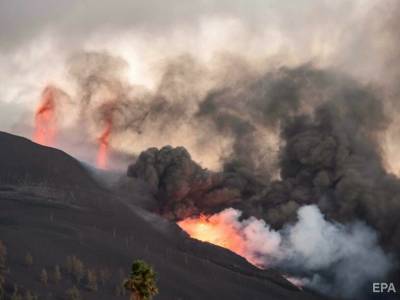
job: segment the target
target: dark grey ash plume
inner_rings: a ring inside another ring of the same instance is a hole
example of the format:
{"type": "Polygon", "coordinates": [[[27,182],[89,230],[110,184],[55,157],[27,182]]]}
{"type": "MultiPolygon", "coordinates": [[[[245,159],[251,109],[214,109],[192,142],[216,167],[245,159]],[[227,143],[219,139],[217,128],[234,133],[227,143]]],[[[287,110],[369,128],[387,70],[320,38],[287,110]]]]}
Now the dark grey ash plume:
{"type": "MultiPolygon", "coordinates": [[[[193,116],[195,121],[208,124],[209,134],[233,137],[232,152],[222,158],[225,168],[220,172],[211,172],[203,169],[190,159],[190,155],[182,148],[151,149],[143,152],[129,170],[127,175],[141,178],[150,182],[155,190],[161,213],[174,221],[202,213],[215,213],[230,207],[238,208],[244,212],[244,217],[257,216],[277,230],[295,222],[299,208],[314,203],[329,220],[347,224],[361,220],[378,232],[379,241],[388,252],[400,251],[400,227],[397,221],[400,209],[400,180],[385,169],[381,141],[382,136],[390,122],[386,101],[375,86],[360,83],[348,76],[336,71],[319,69],[309,64],[294,68],[283,68],[271,71],[253,81],[244,81],[243,85],[229,88],[214,89],[198,102],[198,109],[193,116]],[[279,132],[281,144],[277,161],[273,161],[275,155],[260,151],[260,142],[258,134],[260,130],[268,132],[279,132]],[[272,172],[277,171],[272,166],[278,167],[280,177],[274,180],[272,172]],[[262,165],[258,159],[263,157],[269,164],[262,165]]],[[[347,268],[337,268],[336,279],[346,278],[342,272],[348,272],[347,268]]],[[[362,273],[357,264],[357,275],[362,273]]],[[[386,265],[381,270],[389,270],[386,265]]],[[[389,259],[384,258],[385,265],[389,259]]]]}
{"type": "MultiPolygon", "coordinates": [[[[396,221],[400,203],[397,198],[400,190],[399,179],[386,171],[381,146],[381,137],[391,120],[386,99],[376,86],[361,83],[342,72],[314,67],[311,63],[292,68],[284,67],[269,70],[258,76],[245,74],[232,82],[223,83],[202,89],[196,84],[201,82],[204,68],[193,58],[180,56],[164,66],[164,72],[157,88],[152,91],[130,85],[122,79],[123,62],[105,53],[87,53],[76,57],[78,69],[71,71],[81,92],[80,104],[84,113],[86,109],[98,124],[111,112],[114,123],[113,135],[131,131],[145,135],[150,130],[165,132],[179,130],[182,123],[191,126],[201,147],[205,137],[211,135],[231,140],[231,151],[220,154],[223,165],[221,172],[213,172],[205,170],[191,160],[190,155],[183,149],[164,148],[160,151],[153,149],[139,157],[136,165],[143,165],[138,169],[153,173],[152,184],[160,200],[160,210],[175,219],[205,211],[214,212],[233,205],[243,210],[246,214],[261,217],[277,228],[295,219],[297,208],[306,204],[318,204],[322,212],[334,220],[347,221],[357,218],[364,220],[380,232],[382,240],[392,249],[397,249],[400,231],[396,221]],[[280,149],[276,154],[266,135],[279,137],[280,149]],[[211,191],[217,200],[213,202],[208,195],[211,191]],[[111,95],[106,100],[98,95],[111,95]],[[275,180],[277,172],[280,178],[275,180]]],[[[143,177],[139,171],[135,171],[135,176],[143,177]]]]}

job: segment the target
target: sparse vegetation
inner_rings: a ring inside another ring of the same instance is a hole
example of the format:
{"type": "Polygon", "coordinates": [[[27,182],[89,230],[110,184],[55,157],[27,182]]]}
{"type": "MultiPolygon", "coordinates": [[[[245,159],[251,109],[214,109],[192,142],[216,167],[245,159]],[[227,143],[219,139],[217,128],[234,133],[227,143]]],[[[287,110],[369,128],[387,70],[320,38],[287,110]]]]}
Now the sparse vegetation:
{"type": "Polygon", "coordinates": [[[47,269],[42,269],[40,276],[40,280],[43,285],[47,286],[48,282],[48,274],[46,270],[47,269]]]}
{"type": "Polygon", "coordinates": [[[149,300],[158,293],[158,289],[156,285],[156,274],[152,267],[145,262],[141,260],[135,260],[132,265],[131,270],[130,277],[124,281],[124,288],[130,292],[130,296],[131,300],[149,300]]]}
{"type": "Polygon", "coordinates": [[[57,264],[54,269],[53,275],[53,279],[55,284],[58,284],[62,278],[62,276],[60,268],[57,264]]]}
{"type": "Polygon", "coordinates": [[[93,270],[88,270],[87,273],[87,284],[86,286],[88,290],[92,291],[96,291],[98,290],[97,277],[96,272],[93,270]]]}
{"type": "Polygon", "coordinates": [[[67,300],[81,300],[81,296],[80,292],[76,286],[73,286],[73,287],[67,290],[66,292],[67,300]]]}
{"type": "Polygon", "coordinates": [[[6,261],[7,257],[7,249],[3,241],[0,240],[0,268],[5,268],[6,261]]]}
{"type": "Polygon", "coordinates": [[[65,264],[65,268],[67,273],[70,274],[72,274],[73,266],[73,256],[67,256],[65,264]]]}
{"type": "Polygon", "coordinates": [[[11,300],[22,300],[22,296],[21,295],[17,293],[13,293],[12,297],[11,295],[11,300]]]}
{"type": "Polygon", "coordinates": [[[25,257],[25,265],[29,267],[33,265],[33,255],[32,257],[31,253],[28,252],[25,257]]]}
{"type": "Polygon", "coordinates": [[[108,269],[101,269],[99,273],[100,281],[101,285],[103,285],[104,286],[109,279],[110,277],[110,273],[108,269]]]}
{"type": "MultiPolygon", "coordinates": [[[[93,268],[87,268],[81,259],[76,256],[72,255],[66,258],[65,266],[62,269],[59,265],[55,265],[53,269],[43,268],[39,274],[39,280],[44,287],[47,287],[51,282],[57,285],[65,279],[68,281],[73,278],[75,285],[66,291],[63,298],[70,300],[82,300],[81,287],[93,292],[98,291],[100,287],[106,287],[110,285],[110,280],[112,277],[120,282],[115,289],[115,296],[126,296],[128,289],[133,300],[149,300],[154,294],[154,289],[152,283],[155,274],[152,270],[150,266],[146,267],[146,263],[137,261],[133,264],[130,278],[123,282],[126,277],[122,268],[112,271],[105,267],[97,270],[93,268]]],[[[2,295],[4,285],[0,285],[0,300],[10,299],[11,300],[37,300],[38,296],[31,290],[21,289],[16,285],[10,294],[2,295]]],[[[0,240],[0,263],[3,271],[5,271],[6,264],[7,250],[4,244],[0,240]]],[[[24,265],[32,267],[34,260],[31,252],[27,252],[24,258],[24,265]]]]}
{"type": "Polygon", "coordinates": [[[30,291],[28,291],[30,290],[26,291],[25,298],[25,300],[34,300],[34,297],[30,291]]]}
{"type": "Polygon", "coordinates": [[[12,295],[11,296],[11,300],[22,300],[22,296],[19,294],[19,290],[17,285],[14,285],[14,290],[12,295]]]}
{"type": "Polygon", "coordinates": [[[83,263],[80,259],[75,256],[68,256],[66,262],[66,266],[67,272],[73,276],[76,281],[77,284],[79,285],[81,282],[85,274],[85,268],[83,263]]]}
{"type": "Polygon", "coordinates": [[[0,282],[0,300],[3,300],[5,295],[4,296],[5,292],[4,287],[4,282],[0,282]]]}

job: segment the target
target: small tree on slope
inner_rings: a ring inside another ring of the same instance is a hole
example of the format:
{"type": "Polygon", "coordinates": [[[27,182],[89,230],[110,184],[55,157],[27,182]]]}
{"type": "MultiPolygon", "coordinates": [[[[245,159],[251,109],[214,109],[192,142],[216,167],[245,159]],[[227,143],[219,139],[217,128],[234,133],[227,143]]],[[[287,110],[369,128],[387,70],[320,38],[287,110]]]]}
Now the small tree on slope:
{"type": "Polygon", "coordinates": [[[124,283],[124,288],[130,292],[130,300],[151,300],[153,296],[158,293],[158,289],[156,285],[156,274],[151,266],[145,262],[141,260],[135,260],[132,265],[130,276],[124,283]]]}

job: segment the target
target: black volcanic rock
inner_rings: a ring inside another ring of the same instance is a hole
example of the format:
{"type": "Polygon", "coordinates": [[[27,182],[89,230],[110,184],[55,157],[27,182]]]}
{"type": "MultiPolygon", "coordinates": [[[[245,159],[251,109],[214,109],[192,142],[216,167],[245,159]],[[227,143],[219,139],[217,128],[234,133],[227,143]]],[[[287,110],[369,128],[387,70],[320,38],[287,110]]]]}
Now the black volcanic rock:
{"type": "Polygon", "coordinates": [[[65,188],[76,187],[81,187],[90,188],[97,185],[82,164],[72,157],[60,150],[39,145],[27,139],[2,132],[0,132],[0,179],[2,183],[25,184],[43,184],[65,188]]]}

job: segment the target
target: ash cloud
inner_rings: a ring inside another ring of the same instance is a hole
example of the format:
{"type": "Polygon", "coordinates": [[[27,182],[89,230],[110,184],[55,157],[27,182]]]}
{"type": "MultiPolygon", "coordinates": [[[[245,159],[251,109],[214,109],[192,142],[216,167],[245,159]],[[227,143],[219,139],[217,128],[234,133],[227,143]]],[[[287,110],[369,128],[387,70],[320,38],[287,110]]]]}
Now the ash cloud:
{"type": "Polygon", "coordinates": [[[114,134],[129,133],[142,134],[147,124],[151,124],[152,130],[162,132],[172,128],[174,129],[188,119],[191,107],[190,100],[186,101],[185,96],[195,96],[195,91],[184,91],[191,88],[190,81],[194,75],[196,66],[190,57],[178,57],[177,62],[171,61],[164,67],[161,79],[154,91],[138,85],[131,85],[124,76],[128,64],[122,58],[111,55],[106,52],[79,52],[72,56],[68,62],[69,76],[75,84],[75,105],[80,113],[82,121],[91,123],[91,125],[100,124],[107,120],[112,120],[114,134]]]}
{"type": "MultiPolygon", "coordinates": [[[[0,77],[8,88],[0,91],[0,100],[8,102],[17,101],[33,103],[40,89],[52,78],[70,94],[84,100],[88,97],[93,97],[91,112],[78,122],[87,122],[88,139],[95,140],[106,108],[111,107],[116,120],[116,131],[131,131],[114,138],[113,145],[120,151],[138,151],[154,145],[160,147],[166,144],[186,146],[197,161],[216,170],[219,165],[219,157],[226,168],[244,172],[247,168],[265,178],[277,175],[277,159],[267,159],[265,153],[277,156],[279,128],[270,129],[271,123],[279,124],[279,119],[296,111],[296,101],[282,103],[253,105],[253,112],[244,118],[240,115],[243,106],[253,89],[265,93],[262,87],[257,86],[256,79],[283,66],[292,69],[309,61],[320,68],[336,67],[365,81],[373,79],[381,83],[386,67],[394,69],[396,26],[396,1],[386,0],[378,5],[374,1],[327,3],[313,0],[294,4],[286,4],[279,1],[249,3],[244,1],[207,1],[203,3],[173,1],[164,6],[154,5],[150,2],[120,0],[112,4],[101,1],[62,1],[55,6],[46,0],[31,5],[17,1],[11,3],[1,3],[2,27],[7,29],[0,47],[2,53],[0,77]],[[74,73],[75,78],[86,91],[71,91],[71,77],[61,75],[65,59],[82,50],[87,60],[74,56],[67,62],[67,70],[80,63],[88,68],[90,74],[81,67],[81,74],[74,73]],[[219,109],[209,110],[205,101],[195,115],[194,111],[207,93],[211,104],[217,100],[219,109]],[[220,135],[213,140],[201,133],[211,129],[220,135]],[[356,47],[363,59],[362,63],[347,50],[356,47]],[[117,104],[107,104],[98,110],[101,101],[111,102],[119,99],[117,104]],[[138,87],[143,82],[151,82],[152,88],[138,87]],[[217,123],[211,114],[218,114],[222,119],[217,123]],[[266,117],[262,116],[263,110],[271,110],[266,117]],[[214,101],[215,93],[224,95],[214,101]],[[108,100],[99,100],[103,92],[108,100]],[[139,141],[129,145],[127,139],[139,141]],[[105,71],[106,66],[118,72],[105,71]],[[8,53],[9,47],[16,49],[8,53]],[[94,70],[99,66],[104,70],[94,70]]],[[[270,87],[266,99],[276,92],[297,90],[294,84],[281,89],[270,87]]],[[[391,155],[396,155],[396,133],[394,129],[389,138],[391,155]]],[[[275,95],[277,97],[293,99],[296,95],[275,95]]],[[[270,79],[257,81],[262,85],[270,79]]],[[[388,76],[395,77],[393,70],[388,76]]]]}
{"type": "Polygon", "coordinates": [[[328,218],[342,222],[361,219],[378,231],[384,245],[390,249],[398,249],[398,235],[400,230],[396,221],[400,201],[396,198],[400,187],[399,179],[386,170],[381,138],[392,121],[388,112],[389,105],[377,85],[362,83],[342,72],[307,64],[296,67],[280,67],[260,73],[245,73],[237,76],[234,81],[216,81],[210,86],[200,84],[204,81],[205,68],[191,56],[178,57],[164,65],[158,86],[151,90],[124,82],[117,66],[123,66],[123,62],[104,53],[85,53],[78,61],[78,66],[87,72],[71,72],[78,86],[78,104],[93,120],[93,124],[101,124],[104,109],[110,108],[115,120],[112,134],[123,139],[128,132],[145,137],[155,131],[162,135],[178,131],[184,126],[190,127],[195,149],[204,149],[221,160],[222,168],[218,171],[206,170],[194,161],[185,149],[169,147],[148,150],[129,168],[128,175],[148,181],[159,203],[159,211],[170,219],[177,220],[204,212],[212,213],[231,206],[241,209],[248,216],[252,215],[264,219],[276,229],[294,220],[298,207],[316,203],[328,218]],[[212,154],[212,141],[206,141],[210,135],[227,141],[228,151],[212,154]],[[197,81],[202,88],[192,83],[197,81]]]}
{"type": "Polygon", "coordinates": [[[397,221],[400,202],[398,198],[400,185],[399,178],[385,170],[384,154],[381,144],[383,134],[392,121],[387,111],[388,104],[376,86],[362,83],[340,72],[315,67],[308,64],[293,68],[279,68],[258,77],[245,80],[230,88],[213,89],[198,102],[198,108],[192,119],[206,126],[213,134],[232,138],[232,151],[220,157],[224,166],[220,172],[211,172],[203,169],[191,159],[190,155],[183,149],[164,148],[146,150],[129,169],[128,176],[138,177],[152,183],[161,214],[173,220],[178,220],[203,213],[215,213],[232,206],[243,211],[245,217],[254,216],[263,220],[275,230],[281,230],[289,249],[285,259],[292,256],[294,260],[276,263],[279,267],[295,273],[305,273],[309,285],[328,293],[334,291],[337,287],[357,278],[352,287],[347,286],[348,294],[339,296],[354,297],[370,280],[385,277],[394,263],[384,253],[379,244],[387,251],[399,252],[399,226],[397,221]],[[316,254],[314,249],[300,249],[296,241],[308,239],[302,232],[311,223],[324,232],[315,232],[318,246],[312,245],[325,252],[316,254]],[[278,133],[280,144],[278,155],[266,151],[260,145],[260,132],[278,133]],[[379,262],[375,268],[364,267],[371,258],[379,262]],[[269,164],[260,166],[257,154],[265,158],[269,164]],[[293,225],[298,215],[300,229],[293,225]],[[301,209],[305,205],[315,205],[313,209],[301,209]],[[275,179],[272,172],[279,172],[279,178],[275,179]],[[320,212],[325,215],[329,221],[325,221],[320,212]],[[335,251],[339,245],[343,252],[335,251]],[[149,173],[154,180],[146,178],[149,173]],[[332,245],[331,237],[337,244],[332,245]]]}

